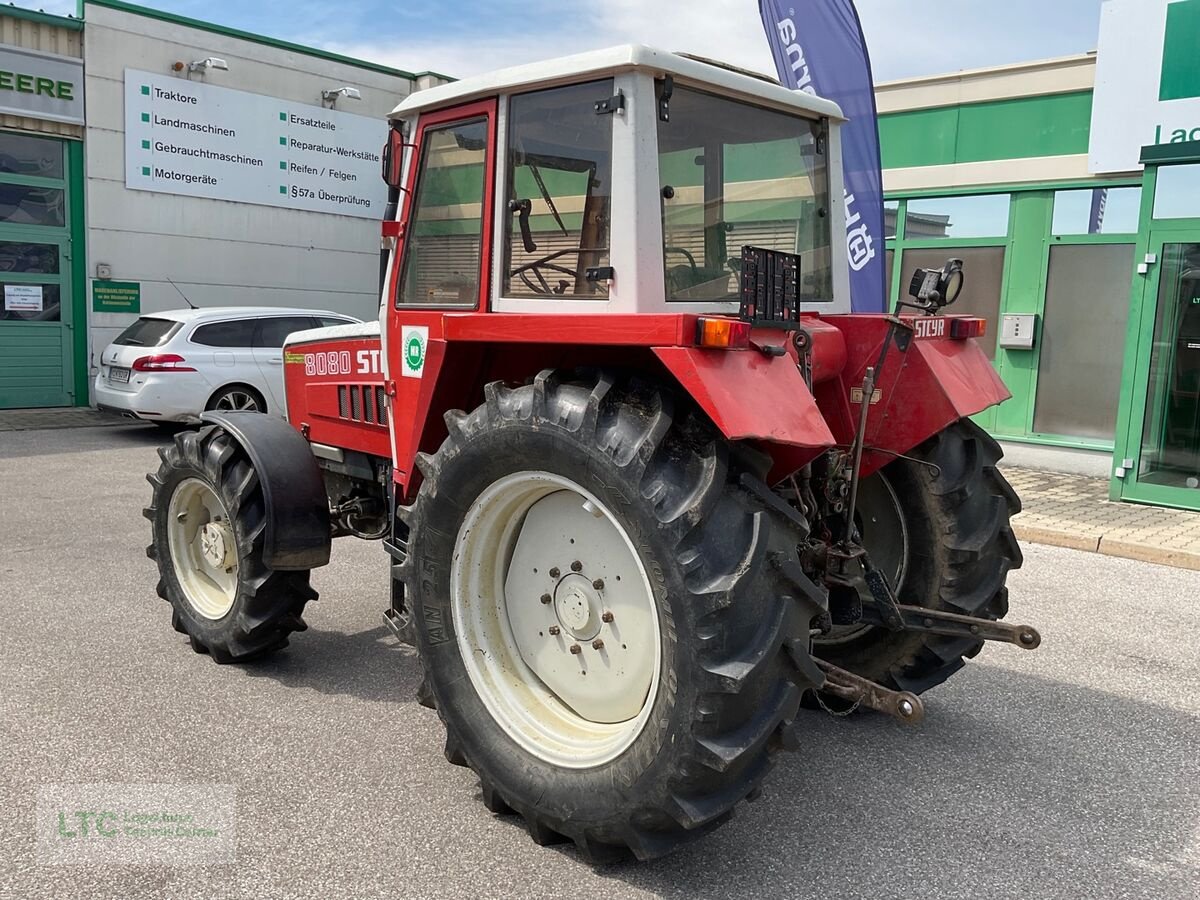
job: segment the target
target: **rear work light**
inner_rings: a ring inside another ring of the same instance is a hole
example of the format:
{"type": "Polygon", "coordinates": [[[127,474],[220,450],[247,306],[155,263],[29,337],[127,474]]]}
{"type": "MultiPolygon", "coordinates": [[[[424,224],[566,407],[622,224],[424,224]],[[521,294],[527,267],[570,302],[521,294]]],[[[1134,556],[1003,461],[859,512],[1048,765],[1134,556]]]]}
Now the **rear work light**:
{"type": "Polygon", "coordinates": [[[751,324],[737,319],[700,316],[697,320],[696,344],[702,347],[728,349],[744,349],[749,347],[751,324]]]}
{"type": "Polygon", "coordinates": [[[140,372],[195,372],[194,368],[183,364],[187,361],[183,357],[176,354],[160,354],[138,358],[132,365],[132,370],[140,372]]]}
{"type": "Polygon", "coordinates": [[[955,318],[950,320],[950,339],[961,340],[981,337],[986,334],[987,320],[983,318],[967,318],[955,318]]]}

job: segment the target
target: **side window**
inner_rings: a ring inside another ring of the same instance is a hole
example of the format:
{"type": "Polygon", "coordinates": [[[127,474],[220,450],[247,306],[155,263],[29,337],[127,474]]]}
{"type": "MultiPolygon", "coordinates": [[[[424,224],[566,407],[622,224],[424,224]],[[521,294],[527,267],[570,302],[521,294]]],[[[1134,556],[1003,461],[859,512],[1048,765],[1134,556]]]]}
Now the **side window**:
{"type": "Polygon", "coordinates": [[[406,227],[405,254],[396,304],[475,306],[480,296],[481,253],[483,218],[488,212],[482,208],[487,164],[487,119],[475,119],[425,131],[420,152],[420,166],[415,195],[406,227]]]}
{"type": "Polygon", "coordinates": [[[609,264],[608,247],[613,115],[596,115],[595,102],[615,94],[612,79],[517,95],[509,103],[506,172],[508,220],[505,237],[505,278],[501,289],[505,297],[567,296],[602,299],[608,294],[607,281],[586,281],[586,268],[609,264]]]}
{"type": "Polygon", "coordinates": [[[282,317],[268,317],[260,320],[260,326],[254,338],[253,346],[265,348],[281,348],[289,334],[315,327],[313,318],[306,316],[284,316],[282,317]]]}
{"type": "Polygon", "coordinates": [[[248,348],[252,346],[256,320],[250,319],[220,322],[204,325],[197,328],[190,339],[193,343],[216,347],[243,347],[248,348]]]}
{"type": "Polygon", "coordinates": [[[318,316],[316,319],[317,323],[317,327],[321,327],[338,326],[351,324],[355,324],[352,320],[348,319],[324,316],[318,316]]]}

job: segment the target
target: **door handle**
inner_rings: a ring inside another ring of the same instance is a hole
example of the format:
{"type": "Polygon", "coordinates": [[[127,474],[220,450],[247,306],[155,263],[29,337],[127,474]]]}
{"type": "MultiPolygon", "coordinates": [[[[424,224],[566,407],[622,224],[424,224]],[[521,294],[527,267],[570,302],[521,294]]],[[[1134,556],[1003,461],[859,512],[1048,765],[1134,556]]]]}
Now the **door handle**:
{"type": "Polygon", "coordinates": [[[282,365],[282,356],[278,357],[273,357],[268,359],[268,362],[272,365],[282,365]]]}

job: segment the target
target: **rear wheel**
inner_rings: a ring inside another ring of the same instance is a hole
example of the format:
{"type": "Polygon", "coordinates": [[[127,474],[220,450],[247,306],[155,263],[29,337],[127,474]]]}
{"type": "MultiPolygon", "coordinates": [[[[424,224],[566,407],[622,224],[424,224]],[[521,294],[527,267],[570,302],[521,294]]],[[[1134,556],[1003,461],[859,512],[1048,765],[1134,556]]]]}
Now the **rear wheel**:
{"type": "Polygon", "coordinates": [[[802,573],[794,556],[805,532],[761,484],[762,465],[743,459],[697,413],[676,407],[672,394],[651,385],[617,384],[608,376],[563,383],[545,372],[533,384],[513,390],[490,384],[486,403],[470,414],[448,413],[449,436],[436,455],[418,459],[424,479],[415,504],[400,513],[409,530],[407,559],[400,565],[425,672],[422,699],[437,708],[447,730],[446,758],[475,769],[489,810],[519,813],[538,843],[572,839],[592,859],[630,851],[642,858],[657,857],[726,821],[736,803],[756,791],[769,766],[769,752],[794,740],[792,723],[801,693],[822,680],[808,652],[810,623],[822,612],[823,596],[802,573]]]}
{"type": "Polygon", "coordinates": [[[153,540],[146,553],[159,567],[158,595],[171,604],[173,628],[188,636],[195,652],[210,653],[217,662],[247,661],[287,645],[289,633],[307,628],[300,615],[306,603],[318,596],[309,583],[309,571],[272,571],[262,560],[267,507],[253,463],[237,442],[220,427],[212,425],[178,434],[173,443],[159,449],[160,468],[147,477],[153,487],[152,504],[143,512],[153,525],[153,540]]]}
{"type": "MultiPolygon", "coordinates": [[[[872,561],[890,581],[900,603],[995,620],[1004,617],[1008,609],[1006,578],[1009,571],[1021,566],[1022,556],[1009,521],[1020,509],[1019,499],[995,466],[1003,454],[997,442],[972,423],[962,419],[907,454],[913,459],[900,458],[863,481],[857,523],[872,561]]],[[[920,693],[944,681],[978,653],[984,643],[973,639],[891,631],[875,625],[839,626],[813,644],[816,656],[892,689],[920,693]]]]}

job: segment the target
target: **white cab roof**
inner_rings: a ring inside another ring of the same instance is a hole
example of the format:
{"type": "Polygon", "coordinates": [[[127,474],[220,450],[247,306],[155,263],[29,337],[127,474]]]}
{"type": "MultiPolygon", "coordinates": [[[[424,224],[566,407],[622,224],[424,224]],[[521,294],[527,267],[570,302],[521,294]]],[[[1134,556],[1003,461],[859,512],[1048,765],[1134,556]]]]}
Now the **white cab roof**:
{"type": "Polygon", "coordinates": [[[752,101],[790,108],[814,116],[840,120],[844,118],[836,103],[799,91],[793,91],[759,78],[676,54],[639,45],[624,45],[606,49],[508,68],[415,92],[402,101],[391,114],[390,118],[407,118],[420,111],[457,105],[475,99],[518,92],[544,86],[576,82],[619,72],[642,70],[659,77],[667,74],[691,84],[711,85],[723,94],[738,95],[752,101]]]}

